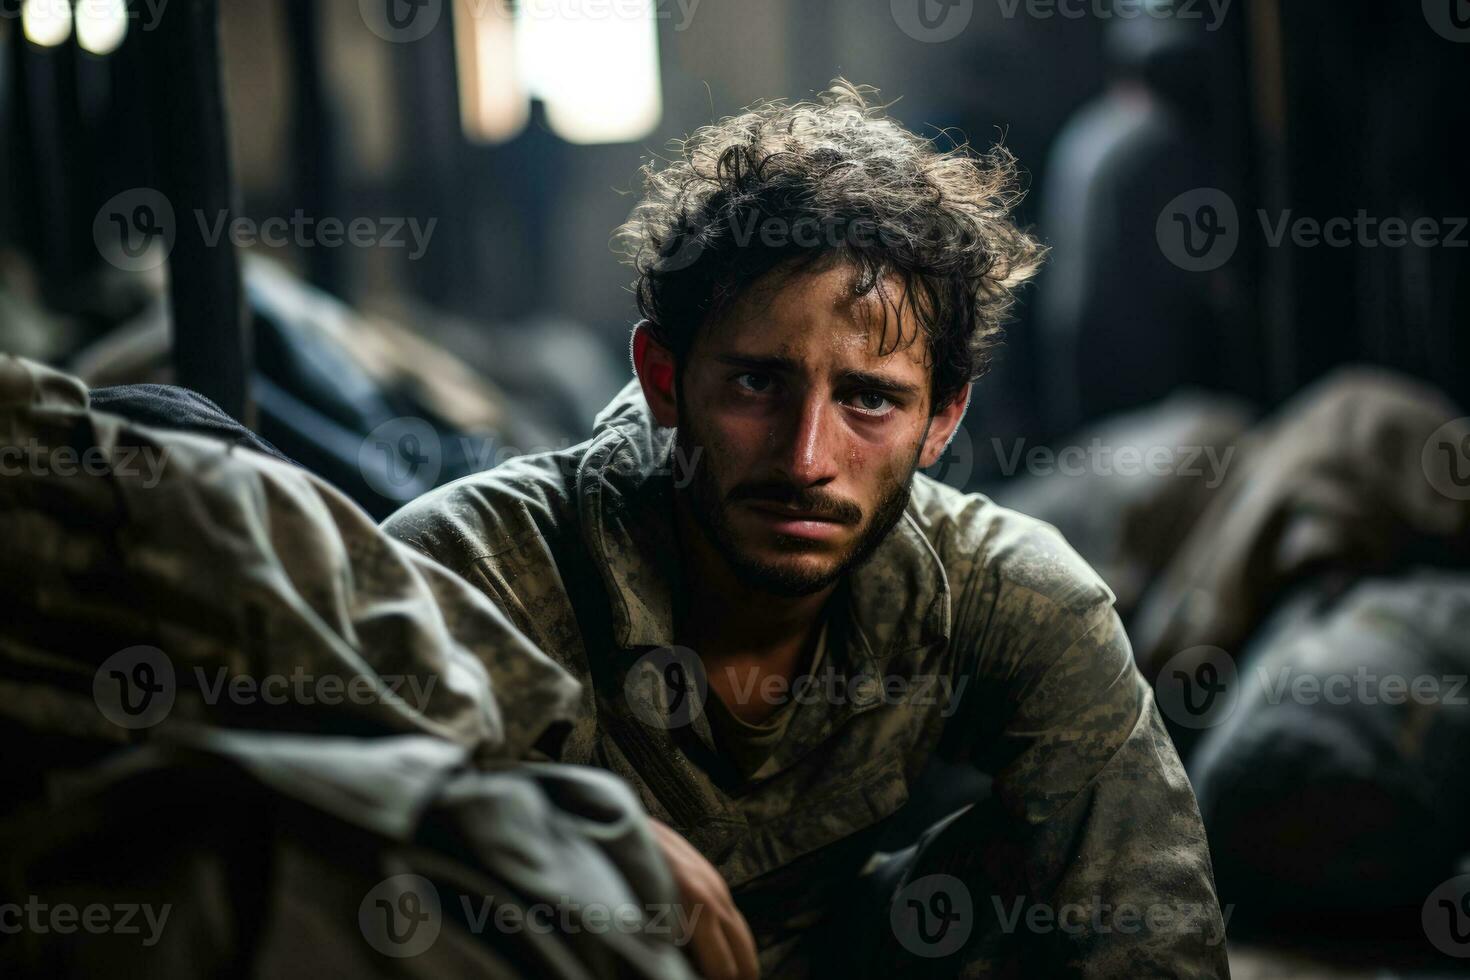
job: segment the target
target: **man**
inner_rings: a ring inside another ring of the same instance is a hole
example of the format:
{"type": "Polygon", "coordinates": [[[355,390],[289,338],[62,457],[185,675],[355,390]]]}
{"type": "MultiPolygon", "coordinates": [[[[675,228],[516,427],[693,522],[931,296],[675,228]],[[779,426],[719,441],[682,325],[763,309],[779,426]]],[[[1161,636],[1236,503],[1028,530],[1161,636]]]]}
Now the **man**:
{"type": "Polygon", "coordinates": [[[638,790],[685,904],[700,909],[689,948],[707,977],[836,973],[1225,977],[1222,923],[1196,804],[1102,582],[1049,527],[924,478],[957,428],[1015,290],[1038,266],[1042,249],[1010,221],[1015,165],[1002,149],[982,158],[937,148],[881,115],[856,88],[840,82],[817,103],[766,105],[694,133],[673,162],[646,170],[646,197],[621,231],[636,270],[641,322],[631,343],[637,377],[599,417],[592,440],[566,451],[519,459],[430,493],[388,520],[388,531],[456,570],[498,602],[529,637],[585,683],[579,719],[565,738],[542,746],[553,759],[610,768],[638,790]],[[938,824],[898,855],[874,855],[874,843],[929,762],[973,763],[994,779],[990,797],[938,824]]]}

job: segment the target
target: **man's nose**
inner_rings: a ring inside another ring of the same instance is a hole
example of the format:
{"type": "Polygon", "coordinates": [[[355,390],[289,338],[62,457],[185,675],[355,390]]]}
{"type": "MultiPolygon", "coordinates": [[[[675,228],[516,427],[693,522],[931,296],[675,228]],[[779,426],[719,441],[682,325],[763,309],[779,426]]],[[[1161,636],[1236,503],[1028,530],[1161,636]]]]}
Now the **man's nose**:
{"type": "Polygon", "coordinates": [[[830,399],[820,395],[806,398],[794,405],[780,438],[777,464],[785,476],[798,486],[814,486],[829,482],[837,476],[839,448],[835,443],[838,432],[838,421],[833,416],[834,407],[830,399]]]}

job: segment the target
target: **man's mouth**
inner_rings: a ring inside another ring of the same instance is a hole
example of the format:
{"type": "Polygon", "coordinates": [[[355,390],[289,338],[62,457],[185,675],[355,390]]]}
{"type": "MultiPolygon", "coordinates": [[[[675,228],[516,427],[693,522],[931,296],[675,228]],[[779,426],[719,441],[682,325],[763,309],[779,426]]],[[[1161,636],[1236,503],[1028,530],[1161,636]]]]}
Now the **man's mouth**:
{"type": "Polygon", "coordinates": [[[839,535],[843,531],[844,522],[818,512],[802,510],[764,502],[746,502],[747,508],[778,534],[813,540],[828,540],[839,535]]]}

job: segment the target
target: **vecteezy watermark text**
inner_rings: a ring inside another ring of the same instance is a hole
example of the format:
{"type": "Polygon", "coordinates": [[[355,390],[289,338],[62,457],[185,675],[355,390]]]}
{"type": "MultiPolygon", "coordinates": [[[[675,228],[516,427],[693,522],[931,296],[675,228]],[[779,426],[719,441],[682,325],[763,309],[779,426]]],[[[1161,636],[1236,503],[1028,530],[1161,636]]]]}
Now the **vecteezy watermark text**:
{"type": "MultiPolygon", "coordinates": [[[[1362,664],[1338,670],[1326,670],[1319,666],[1303,670],[1289,664],[1258,666],[1250,672],[1238,672],[1234,657],[1219,647],[1197,645],[1172,656],[1163,666],[1155,682],[1155,696],[1161,712],[1177,725],[1193,729],[1211,728],[1229,720],[1253,682],[1260,693],[1255,702],[1273,706],[1288,704],[1310,706],[1389,705],[1439,705],[1461,707],[1470,705],[1470,675],[1458,674],[1383,672],[1362,664]]],[[[1301,653],[1309,663],[1321,665],[1323,657],[1304,649],[1301,653]]]]}
{"type": "Polygon", "coordinates": [[[157,27],[171,0],[28,0],[24,3],[7,4],[0,8],[0,19],[12,19],[28,15],[32,17],[41,16],[48,20],[70,19],[78,23],[109,21],[119,17],[135,23],[142,31],[151,31],[157,27]]]}
{"type": "MultiPolygon", "coordinates": [[[[404,216],[311,216],[300,208],[289,214],[258,219],[234,215],[228,210],[207,211],[196,208],[192,213],[199,237],[206,247],[215,248],[226,242],[243,249],[256,246],[275,249],[351,248],[404,249],[410,262],[420,260],[427,252],[439,219],[404,216]]],[[[110,264],[125,271],[140,272],[161,268],[171,254],[181,229],[171,199],[152,187],[135,187],[113,196],[99,209],[93,220],[93,238],[99,254],[110,264]]]]}
{"type": "MultiPolygon", "coordinates": [[[[1213,32],[1221,27],[1233,0],[1076,0],[995,0],[1000,17],[1009,21],[1021,16],[1037,20],[1063,19],[1128,20],[1140,18],[1202,22],[1206,31],[1213,32]]],[[[900,30],[915,40],[927,43],[940,43],[954,39],[964,32],[974,17],[976,0],[890,0],[890,14],[900,30]]]]}
{"type": "MultiPolygon", "coordinates": [[[[1015,896],[1009,903],[997,894],[991,900],[1000,928],[1008,934],[1021,930],[1038,934],[1057,932],[1073,935],[1140,934],[1165,935],[1204,934],[1214,919],[1202,903],[1168,902],[1112,902],[1099,895],[1084,901],[1063,903],[1055,906],[1044,903],[1030,902],[1023,896],[1015,896]]],[[[1212,931],[1203,941],[1213,947],[1224,941],[1225,933],[1212,931]]],[[[1233,911],[1233,904],[1222,908],[1222,925],[1227,926],[1233,911]]]]}
{"type": "Polygon", "coordinates": [[[1353,672],[1317,673],[1297,673],[1289,666],[1282,666],[1271,672],[1261,668],[1257,671],[1266,702],[1275,706],[1285,700],[1304,705],[1323,703],[1333,705],[1362,704],[1400,705],[1405,704],[1467,706],[1470,701],[1463,692],[1470,676],[1421,674],[1412,676],[1394,673],[1380,674],[1360,665],[1353,672]]]}
{"type": "MultiPolygon", "coordinates": [[[[563,895],[552,901],[531,902],[498,900],[494,895],[457,894],[460,915],[455,919],[474,936],[493,931],[508,935],[523,933],[573,935],[577,934],[640,933],[664,938],[678,947],[687,943],[704,909],[699,904],[687,907],[679,904],[583,901],[563,895]]],[[[365,895],[358,909],[359,928],[369,945],[384,955],[399,958],[421,955],[434,945],[444,925],[443,898],[435,884],[419,874],[397,874],[378,883],[365,895]]]]}
{"type": "Polygon", "coordinates": [[[153,905],[149,903],[91,903],[79,906],[71,903],[49,903],[32,894],[23,902],[0,902],[0,934],[16,935],[21,933],[71,935],[79,931],[94,935],[141,935],[141,946],[152,947],[158,943],[172,909],[172,904],[153,905]]]}
{"type": "Polygon", "coordinates": [[[79,475],[133,477],[143,475],[142,486],[150,490],[159,483],[166,460],[166,450],[161,447],[137,446],[116,446],[109,448],[90,446],[80,450],[71,446],[50,446],[33,437],[22,443],[0,446],[0,478],[26,475],[42,477],[50,476],[69,477],[79,475]]]}
{"type": "MultiPolygon", "coordinates": [[[[194,691],[205,705],[282,706],[406,704],[424,713],[439,680],[438,674],[415,675],[341,674],[312,672],[298,666],[289,673],[273,672],[260,675],[234,673],[222,666],[211,671],[196,665],[192,670],[194,691]]],[[[170,714],[180,691],[172,659],[156,647],[141,645],[120,650],[103,662],[93,676],[93,696],[100,713],[111,722],[127,729],[143,729],[158,724],[170,714]]]]}
{"type": "Polygon", "coordinates": [[[804,704],[821,703],[834,705],[851,702],[861,706],[879,702],[890,705],[909,705],[919,707],[941,707],[940,715],[947,718],[955,712],[969,678],[963,675],[957,680],[945,675],[861,675],[853,677],[829,667],[814,674],[799,675],[793,679],[751,668],[743,673],[736,667],[726,666],[722,671],[735,703],[742,705],[759,704],[778,707],[791,703],[804,704]]]}
{"type": "Polygon", "coordinates": [[[996,0],[1003,17],[1012,20],[1021,12],[1030,19],[1047,20],[1056,17],[1068,20],[1094,19],[1099,20],[1129,20],[1143,18],[1159,20],[1202,21],[1205,31],[1213,32],[1221,28],[1233,0],[1180,0],[1170,3],[1159,3],[1146,0],[996,0]]]}
{"type": "Polygon", "coordinates": [[[215,248],[226,233],[236,247],[247,248],[257,245],[272,248],[337,248],[346,245],[357,248],[411,248],[406,257],[411,261],[418,261],[426,252],[439,219],[431,218],[422,223],[415,217],[358,217],[345,221],[337,217],[313,218],[298,208],[292,215],[271,217],[259,221],[243,216],[231,217],[229,211],[219,210],[211,217],[201,209],[194,212],[204,243],[215,248]]]}
{"type": "MultiPolygon", "coordinates": [[[[1274,214],[1259,208],[1255,213],[1265,247],[1328,248],[1470,248],[1470,219],[1465,216],[1418,216],[1372,215],[1365,209],[1358,209],[1355,214],[1320,217],[1301,215],[1289,207],[1274,214]]],[[[1167,202],[1156,221],[1156,238],[1162,252],[1171,263],[1187,271],[1203,272],[1221,268],[1238,249],[1246,222],[1241,219],[1233,198],[1221,189],[1207,187],[1188,190],[1167,202]]]]}
{"type": "MultiPolygon", "coordinates": [[[[957,710],[969,678],[930,674],[891,674],[861,673],[851,676],[829,665],[795,678],[726,666],[719,675],[725,683],[726,702],[736,706],[761,705],[774,709],[790,704],[852,705],[860,709],[880,704],[939,708],[941,717],[949,717],[957,710]]],[[[636,718],[652,728],[675,729],[689,725],[702,714],[709,697],[709,679],[698,653],[685,646],[664,646],[648,652],[632,664],[624,680],[624,694],[636,718]]]]}
{"type": "Polygon", "coordinates": [[[1170,476],[1188,478],[1205,478],[1204,486],[1212,490],[1222,483],[1235,451],[1233,445],[1222,448],[1204,445],[1163,446],[1111,445],[1096,437],[1086,445],[1071,445],[1056,449],[1044,446],[1033,446],[1027,451],[1025,438],[1015,440],[1010,450],[1006,450],[1001,439],[991,438],[1001,474],[1010,477],[1022,469],[1032,476],[1170,476]]]}
{"type": "MultiPolygon", "coordinates": [[[[471,21],[490,19],[531,21],[554,20],[565,22],[619,20],[668,20],[677,12],[678,18],[671,28],[678,33],[689,28],[701,0],[521,0],[514,4],[507,0],[466,0],[456,14],[466,14],[471,21]]],[[[359,10],[364,23],[378,37],[393,43],[410,43],[426,37],[439,24],[448,0],[359,0],[359,10]]]]}

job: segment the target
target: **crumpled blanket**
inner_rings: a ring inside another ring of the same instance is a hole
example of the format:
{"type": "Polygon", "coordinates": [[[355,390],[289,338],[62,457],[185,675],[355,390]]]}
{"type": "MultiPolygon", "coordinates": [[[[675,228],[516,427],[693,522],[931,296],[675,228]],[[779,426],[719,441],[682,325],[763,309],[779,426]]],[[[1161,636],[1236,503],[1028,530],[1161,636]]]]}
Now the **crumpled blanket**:
{"type": "Polygon", "coordinates": [[[1458,493],[1452,469],[1461,461],[1438,451],[1431,440],[1463,414],[1438,390],[1406,377],[1376,368],[1342,369],[1299,394],[1241,440],[1226,479],[1184,537],[1165,570],[1145,594],[1129,630],[1140,669],[1151,680],[1173,655],[1204,644],[1237,654],[1281,596],[1326,569],[1345,577],[1402,570],[1417,564],[1470,568],[1470,494],[1458,493]]]}
{"type": "Polygon", "coordinates": [[[0,766],[8,790],[0,799],[7,846],[0,850],[0,925],[8,928],[0,975],[147,975],[151,977],[241,975],[686,976],[674,932],[557,919],[549,932],[509,929],[483,914],[487,894],[504,906],[669,908],[673,886],[631,791],[604,773],[532,762],[565,732],[580,686],[460,578],[379,532],[369,515],[303,469],[223,441],[145,427],[91,408],[82,382],[27,360],[0,355],[0,608],[0,766]],[[417,875],[442,899],[440,939],[406,958],[392,936],[408,935],[430,894],[417,875]],[[121,915],[126,904],[141,932],[77,927],[94,906],[121,915]],[[147,946],[147,904],[175,911],[147,946]]]}
{"type": "Polygon", "coordinates": [[[1377,937],[1387,947],[1388,917],[1395,908],[1407,910],[1404,934],[1422,944],[1421,907],[1436,885],[1453,875],[1470,845],[1470,784],[1464,779],[1470,740],[1470,573],[1421,568],[1403,576],[1364,579],[1339,596],[1329,581],[1305,585],[1267,622],[1240,660],[1234,701],[1200,742],[1188,765],[1210,837],[1220,889],[1240,902],[1242,921],[1311,913],[1340,927],[1344,916],[1357,913],[1383,928],[1377,937]]]}
{"type": "Polygon", "coordinates": [[[682,980],[692,975],[672,939],[680,925],[667,872],[657,860],[645,821],[628,786],[601,770],[541,763],[485,772],[466,765],[466,748],[428,736],[334,739],[203,729],[181,729],[69,783],[51,804],[0,823],[8,844],[0,865],[0,894],[16,908],[0,952],[0,973],[8,977],[268,978],[342,976],[583,978],[629,976],[682,980]]]}
{"type": "Polygon", "coordinates": [[[519,633],[495,607],[450,572],[379,533],[371,518],[330,486],[295,466],[200,436],[146,428],[88,408],[87,391],[78,381],[25,360],[0,360],[0,532],[9,554],[0,569],[0,593],[8,614],[0,638],[0,718],[122,744],[157,726],[183,721],[330,734],[427,733],[457,741],[483,758],[515,759],[573,711],[579,686],[519,633]],[[165,686],[173,702],[154,719],[136,715],[126,727],[97,710],[96,699],[140,698],[145,685],[165,686]]]}

